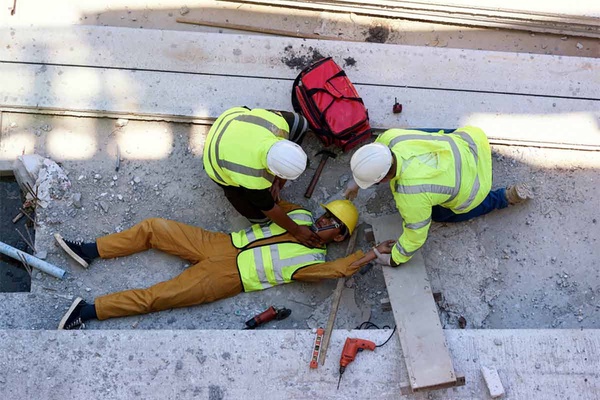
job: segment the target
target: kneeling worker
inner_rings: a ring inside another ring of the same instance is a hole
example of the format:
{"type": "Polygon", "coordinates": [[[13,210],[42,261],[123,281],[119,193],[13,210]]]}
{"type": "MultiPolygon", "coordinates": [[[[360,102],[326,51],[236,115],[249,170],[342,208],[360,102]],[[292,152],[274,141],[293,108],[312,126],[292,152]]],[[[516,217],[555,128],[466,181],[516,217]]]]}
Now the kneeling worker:
{"type": "MultiPolygon", "coordinates": [[[[312,248],[302,245],[290,234],[273,222],[265,226],[255,224],[245,230],[229,234],[214,232],[168,220],[156,218],[145,220],[125,231],[98,238],[94,243],[79,243],[63,240],[59,234],[55,235],[59,243],[75,261],[86,267],[96,257],[107,258],[122,257],[152,248],[183,258],[193,264],[178,276],[145,289],[128,290],[95,298],[95,304],[89,304],[77,297],[60,322],[59,329],[81,329],[85,321],[93,319],[104,320],[110,318],[142,314],[174,308],[191,306],[214,301],[246,292],[261,290],[294,281],[316,281],[353,275],[361,266],[377,258],[374,249],[365,254],[361,250],[342,259],[326,262],[326,247],[312,248]]],[[[359,212],[349,200],[337,200],[323,206],[326,212],[314,222],[311,212],[292,204],[281,202],[280,206],[296,223],[315,231],[323,243],[341,242],[355,230],[359,212]]],[[[389,253],[394,242],[390,241],[379,245],[376,250],[381,253],[389,253]]]]}
{"type": "Polygon", "coordinates": [[[279,192],[287,180],[297,179],[306,169],[307,156],[298,144],[308,129],[308,124],[305,118],[295,113],[236,107],[225,111],[214,123],[207,136],[203,157],[204,167],[209,177],[223,189],[225,196],[237,211],[252,223],[265,223],[271,220],[290,233],[299,241],[308,246],[317,247],[321,245],[319,237],[306,226],[297,224],[278,206],[279,192]]]}
{"type": "Polygon", "coordinates": [[[467,125],[450,134],[425,132],[413,130],[391,129],[380,135],[375,142],[359,148],[350,160],[354,181],[349,182],[345,197],[355,198],[359,187],[364,189],[381,182],[388,182],[398,210],[402,218],[402,233],[395,244],[391,254],[378,256],[379,264],[395,266],[408,261],[426,240],[431,222],[461,222],[534,197],[528,185],[520,184],[491,191],[492,177],[491,152],[487,137],[481,129],[467,125]]]}

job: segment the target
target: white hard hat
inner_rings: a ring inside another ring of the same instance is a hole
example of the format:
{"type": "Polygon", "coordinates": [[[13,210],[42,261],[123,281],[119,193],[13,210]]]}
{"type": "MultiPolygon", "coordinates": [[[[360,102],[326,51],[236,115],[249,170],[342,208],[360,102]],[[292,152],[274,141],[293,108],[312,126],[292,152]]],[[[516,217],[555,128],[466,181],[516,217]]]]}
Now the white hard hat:
{"type": "Polygon", "coordinates": [[[364,146],[358,149],[351,158],[351,169],[353,174],[353,178],[360,188],[365,189],[382,180],[390,169],[393,161],[392,155],[390,149],[384,144],[376,142],[364,146]]]}
{"type": "Polygon", "coordinates": [[[306,168],[307,162],[307,155],[299,145],[288,140],[283,139],[278,141],[272,145],[267,154],[267,166],[269,170],[279,177],[288,180],[293,180],[299,177],[306,168]]]}

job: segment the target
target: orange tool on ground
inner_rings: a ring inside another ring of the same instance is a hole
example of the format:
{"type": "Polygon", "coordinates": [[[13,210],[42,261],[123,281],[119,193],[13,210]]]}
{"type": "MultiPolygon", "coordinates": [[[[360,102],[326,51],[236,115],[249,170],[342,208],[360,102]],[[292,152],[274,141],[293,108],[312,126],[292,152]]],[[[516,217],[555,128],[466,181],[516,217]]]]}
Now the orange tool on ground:
{"type": "Polygon", "coordinates": [[[324,329],[322,328],[318,328],[316,334],[311,361],[310,362],[310,368],[315,370],[318,366],[318,358],[320,353],[322,340],[324,335],[324,329]]]}
{"type": "Polygon", "coordinates": [[[340,365],[339,372],[340,374],[337,388],[339,389],[340,382],[343,374],[347,365],[349,365],[355,359],[357,352],[362,351],[366,349],[374,351],[376,347],[376,344],[368,340],[361,339],[355,338],[347,338],[344,346],[340,360],[340,365]]]}

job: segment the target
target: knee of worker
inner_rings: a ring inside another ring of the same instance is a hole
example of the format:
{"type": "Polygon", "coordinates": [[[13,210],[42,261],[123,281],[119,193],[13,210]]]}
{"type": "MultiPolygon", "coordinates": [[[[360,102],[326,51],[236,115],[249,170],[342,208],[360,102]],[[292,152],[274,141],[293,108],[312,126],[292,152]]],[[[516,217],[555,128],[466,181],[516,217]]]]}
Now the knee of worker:
{"type": "Polygon", "coordinates": [[[138,225],[141,233],[144,237],[145,241],[153,248],[155,244],[155,241],[161,232],[165,232],[169,229],[168,226],[171,221],[161,218],[151,218],[141,221],[138,225]]]}

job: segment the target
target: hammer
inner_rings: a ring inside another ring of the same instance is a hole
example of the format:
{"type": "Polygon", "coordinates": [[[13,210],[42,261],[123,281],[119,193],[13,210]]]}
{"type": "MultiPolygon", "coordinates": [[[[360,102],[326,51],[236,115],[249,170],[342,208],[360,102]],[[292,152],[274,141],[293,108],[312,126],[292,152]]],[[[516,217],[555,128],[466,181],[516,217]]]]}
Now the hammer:
{"type": "Polygon", "coordinates": [[[336,155],[332,152],[325,150],[321,150],[314,156],[323,155],[317,169],[304,195],[305,198],[311,198],[317,183],[328,158],[336,158],[336,155]]]}

